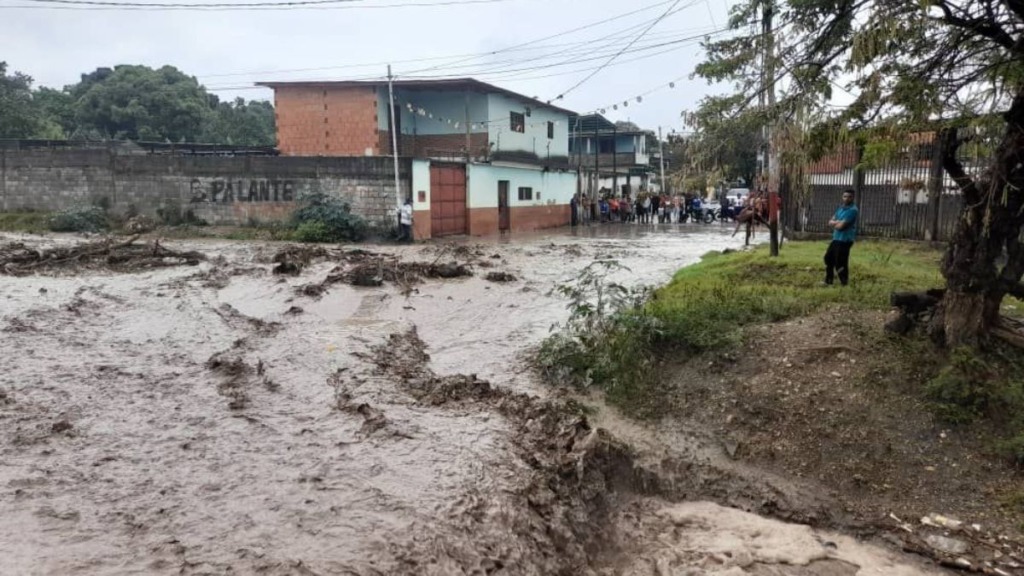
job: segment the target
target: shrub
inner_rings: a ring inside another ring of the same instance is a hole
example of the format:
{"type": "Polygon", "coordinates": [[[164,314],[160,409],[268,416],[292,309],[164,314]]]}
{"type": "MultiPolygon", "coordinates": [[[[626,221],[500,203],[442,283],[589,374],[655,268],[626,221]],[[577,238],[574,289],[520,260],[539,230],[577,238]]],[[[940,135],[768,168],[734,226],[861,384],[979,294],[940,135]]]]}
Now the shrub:
{"type": "Polygon", "coordinates": [[[990,385],[996,385],[995,376],[983,360],[968,348],[958,348],[951,353],[949,364],[934,378],[926,384],[925,393],[927,398],[933,402],[933,410],[939,419],[950,424],[965,424],[973,421],[982,415],[991,401],[990,385]]]}
{"type": "Polygon", "coordinates": [[[106,212],[102,207],[93,205],[74,206],[51,216],[48,222],[49,230],[56,232],[99,232],[109,228],[106,212]]]}
{"type": "Polygon", "coordinates": [[[293,214],[293,222],[297,228],[305,224],[316,223],[321,224],[322,228],[310,228],[304,234],[315,234],[316,240],[306,240],[304,241],[327,242],[360,241],[366,238],[369,228],[365,220],[359,216],[352,213],[349,205],[336,198],[320,192],[306,194],[298,199],[302,206],[293,214]]]}
{"type": "Polygon", "coordinates": [[[560,286],[555,290],[569,298],[570,317],[564,325],[554,327],[555,332],[543,342],[535,358],[536,365],[549,381],[569,384],[580,388],[595,386],[605,391],[611,401],[634,409],[645,403],[653,382],[654,349],[653,343],[660,333],[660,323],[643,309],[649,291],[645,289],[630,290],[608,279],[612,273],[627,269],[614,261],[596,261],[587,266],[574,281],[560,286]]]}
{"type": "Polygon", "coordinates": [[[298,225],[293,234],[293,239],[299,242],[316,243],[326,243],[331,242],[331,235],[325,223],[320,221],[309,221],[298,225]]]}

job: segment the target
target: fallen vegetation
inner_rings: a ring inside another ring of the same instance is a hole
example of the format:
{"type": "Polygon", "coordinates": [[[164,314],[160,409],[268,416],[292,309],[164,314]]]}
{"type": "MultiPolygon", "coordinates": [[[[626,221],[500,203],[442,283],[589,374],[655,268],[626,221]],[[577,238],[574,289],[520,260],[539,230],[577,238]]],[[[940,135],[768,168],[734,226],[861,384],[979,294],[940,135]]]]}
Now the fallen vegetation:
{"type": "Polygon", "coordinates": [[[19,242],[0,245],[0,274],[16,275],[52,273],[68,269],[91,268],[106,268],[114,271],[125,272],[172,266],[193,266],[206,259],[204,253],[193,251],[180,252],[162,246],[158,240],[147,244],[137,243],[139,236],[135,235],[126,240],[107,238],[98,241],[77,243],[44,249],[31,248],[19,242]]]}

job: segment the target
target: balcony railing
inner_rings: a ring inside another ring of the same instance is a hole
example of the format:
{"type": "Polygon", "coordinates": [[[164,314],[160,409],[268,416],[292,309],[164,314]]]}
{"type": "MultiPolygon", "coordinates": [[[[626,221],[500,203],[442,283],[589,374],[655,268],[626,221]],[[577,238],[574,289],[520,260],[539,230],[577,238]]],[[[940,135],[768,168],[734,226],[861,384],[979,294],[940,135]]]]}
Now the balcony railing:
{"type": "Polygon", "coordinates": [[[573,166],[580,166],[584,168],[594,168],[598,163],[601,168],[606,168],[610,169],[615,166],[624,168],[634,166],[646,166],[650,164],[650,156],[646,154],[633,153],[601,154],[596,155],[583,153],[585,154],[571,154],[569,163],[573,166]]]}

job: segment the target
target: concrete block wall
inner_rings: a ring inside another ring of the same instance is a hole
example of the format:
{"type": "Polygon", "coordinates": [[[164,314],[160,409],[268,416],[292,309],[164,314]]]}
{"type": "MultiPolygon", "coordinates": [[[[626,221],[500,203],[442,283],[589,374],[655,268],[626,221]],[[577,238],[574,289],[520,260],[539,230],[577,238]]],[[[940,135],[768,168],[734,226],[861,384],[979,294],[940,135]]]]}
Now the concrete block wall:
{"type": "MultiPolygon", "coordinates": [[[[117,155],[101,150],[62,150],[28,151],[0,150],[0,207],[4,211],[56,211],[78,205],[103,201],[116,213],[134,212],[156,217],[162,211],[190,211],[211,224],[247,224],[250,220],[271,221],[287,219],[298,205],[297,200],[309,192],[323,192],[348,202],[354,212],[379,226],[392,227],[399,196],[395,193],[393,161],[390,157],[207,157],[117,155]]],[[[402,199],[411,192],[411,159],[399,159],[399,178],[402,199]]]]}

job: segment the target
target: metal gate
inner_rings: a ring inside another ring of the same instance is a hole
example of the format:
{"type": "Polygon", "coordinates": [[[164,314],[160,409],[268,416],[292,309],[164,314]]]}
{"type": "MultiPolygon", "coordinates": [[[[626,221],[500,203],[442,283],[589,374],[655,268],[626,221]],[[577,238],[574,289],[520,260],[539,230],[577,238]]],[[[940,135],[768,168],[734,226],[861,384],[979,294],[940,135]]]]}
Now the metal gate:
{"type": "Polygon", "coordinates": [[[466,183],[466,171],[463,165],[432,165],[430,170],[431,196],[430,200],[431,222],[431,237],[439,237],[452,235],[467,234],[466,183]]]}
{"type": "Polygon", "coordinates": [[[499,221],[499,231],[506,231],[510,230],[510,217],[509,194],[509,181],[498,181],[498,199],[499,221]]]}

